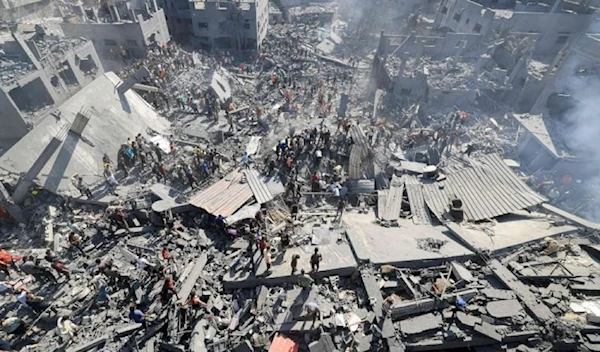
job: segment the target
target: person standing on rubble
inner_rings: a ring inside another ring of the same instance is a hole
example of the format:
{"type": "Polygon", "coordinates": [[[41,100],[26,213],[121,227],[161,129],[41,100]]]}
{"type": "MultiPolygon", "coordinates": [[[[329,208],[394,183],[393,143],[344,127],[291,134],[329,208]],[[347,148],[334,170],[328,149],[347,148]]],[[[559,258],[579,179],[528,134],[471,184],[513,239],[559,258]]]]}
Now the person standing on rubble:
{"type": "Polygon", "coordinates": [[[56,271],[59,276],[65,276],[67,280],[70,280],[70,273],[66,268],[65,270],[64,265],[65,261],[58,258],[58,257],[52,250],[48,249],[46,252],[45,260],[49,262],[52,268],[56,271]]]}
{"type": "MultiPolygon", "coordinates": [[[[294,254],[293,256],[292,254],[291,265],[291,275],[294,275],[297,270],[298,260],[300,259],[300,255],[298,254],[294,254]]],[[[303,270],[302,272],[304,272],[303,270]]]]}
{"type": "Polygon", "coordinates": [[[318,272],[320,263],[322,260],[322,256],[319,252],[318,248],[315,248],[314,252],[311,256],[310,263],[311,263],[311,267],[313,272],[318,272]]]}
{"type": "Polygon", "coordinates": [[[267,246],[264,251],[264,255],[266,267],[267,267],[266,272],[266,274],[269,274],[271,272],[272,260],[271,247],[269,246],[267,246]]]}
{"type": "Polygon", "coordinates": [[[161,300],[163,304],[163,305],[167,305],[171,300],[172,296],[175,296],[178,300],[179,298],[177,292],[175,289],[175,284],[172,276],[168,274],[165,278],[161,292],[161,300]]]}
{"type": "Polygon", "coordinates": [[[74,232],[70,232],[68,239],[71,248],[75,248],[80,251],[83,256],[87,257],[86,253],[85,252],[81,246],[81,236],[77,234],[74,232]]]}
{"type": "Polygon", "coordinates": [[[337,211],[336,216],[334,221],[341,221],[342,217],[344,211],[346,206],[346,201],[343,197],[339,199],[337,207],[337,211]]]}
{"type": "Polygon", "coordinates": [[[304,289],[308,289],[309,288],[313,285],[314,281],[314,280],[310,275],[306,273],[304,269],[301,269],[301,273],[298,277],[298,285],[304,289]]]}
{"type": "Polygon", "coordinates": [[[81,196],[86,196],[90,200],[93,196],[88,186],[83,180],[82,176],[79,176],[77,173],[72,176],[71,180],[73,185],[79,190],[81,196]]]}

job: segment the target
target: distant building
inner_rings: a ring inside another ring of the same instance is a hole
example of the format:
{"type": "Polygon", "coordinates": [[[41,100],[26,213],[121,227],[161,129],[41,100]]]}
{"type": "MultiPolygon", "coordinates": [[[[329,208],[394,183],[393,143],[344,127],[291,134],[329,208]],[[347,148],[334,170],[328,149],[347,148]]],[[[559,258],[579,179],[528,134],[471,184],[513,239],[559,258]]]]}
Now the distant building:
{"type": "Polygon", "coordinates": [[[480,34],[490,39],[500,38],[508,33],[515,34],[531,38],[536,44],[534,53],[541,55],[554,55],[564,47],[568,41],[573,40],[587,29],[592,19],[593,9],[585,5],[585,2],[579,3],[561,0],[547,1],[485,0],[443,0],[440,4],[434,25],[435,29],[461,33],[480,34]]]}
{"type": "Polygon", "coordinates": [[[65,18],[65,22],[60,25],[66,37],[84,37],[90,39],[94,44],[107,70],[118,70],[124,63],[127,58],[145,58],[150,47],[169,42],[170,36],[164,12],[159,8],[154,0],[146,1],[117,1],[109,6],[105,3],[97,7],[71,6],[73,15],[65,18]]]}
{"type": "Polygon", "coordinates": [[[260,51],[263,41],[266,37],[269,18],[269,0],[227,0],[223,1],[211,0],[200,1],[174,0],[159,0],[159,4],[165,11],[171,32],[175,40],[192,45],[197,48],[209,50],[227,50],[260,51]]]}
{"type": "Polygon", "coordinates": [[[0,23],[3,21],[10,22],[19,20],[36,18],[41,17],[52,17],[55,7],[51,0],[0,0],[0,23]]]}
{"type": "Polygon", "coordinates": [[[28,34],[15,32],[4,34],[0,39],[0,51],[4,53],[0,60],[0,144],[5,147],[13,144],[27,133],[30,125],[34,124],[40,118],[50,112],[53,107],[63,102],[104,72],[103,67],[92,43],[84,38],[69,38],[47,35],[41,27],[36,26],[37,32],[28,34]]]}

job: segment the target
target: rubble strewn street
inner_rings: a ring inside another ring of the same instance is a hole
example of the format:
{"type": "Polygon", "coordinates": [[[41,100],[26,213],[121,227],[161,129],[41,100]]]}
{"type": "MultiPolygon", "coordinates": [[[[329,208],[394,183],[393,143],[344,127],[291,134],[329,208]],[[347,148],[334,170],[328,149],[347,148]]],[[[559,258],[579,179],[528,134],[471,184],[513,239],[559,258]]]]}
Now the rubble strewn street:
{"type": "MultiPolygon", "coordinates": [[[[180,25],[185,16],[156,1],[96,5],[66,2],[54,5],[66,23],[106,25],[106,35],[121,34],[157,19],[168,22],[173,41],[162,42],[152,33],[145,41],[87,38],[85,31],[74,38],[50,31],[44,11],[25,17],[11,10],[2,27],[0,66],[2,124],[0,162],[0,351],[332,352],[337,351],[600,351],[600,226],[595,221],[593,145],[578,145],[589,159],[563,158],[569,140],[553,142],[550,127],[574,131],[573,123],[560,120],[570,111],[588,111],[587,100],[560,96],[561,75],[583,55],[589,64],[593,37],[584,33],[549,43],[510,19],[524,14],[589,16],[595,9],[586,3],[540,3],[456,0],[360,3],[355,1],[209,1],[177,5],[178,10],[191,12],[195,31],[185,34],[180,25]],[[26,111],[43,117],[25,123],[26,111]],[[121,69],[104,72],[103,63],[121,69]]],[[[593,77],[583,65],[577,77],[593,77]]]]}

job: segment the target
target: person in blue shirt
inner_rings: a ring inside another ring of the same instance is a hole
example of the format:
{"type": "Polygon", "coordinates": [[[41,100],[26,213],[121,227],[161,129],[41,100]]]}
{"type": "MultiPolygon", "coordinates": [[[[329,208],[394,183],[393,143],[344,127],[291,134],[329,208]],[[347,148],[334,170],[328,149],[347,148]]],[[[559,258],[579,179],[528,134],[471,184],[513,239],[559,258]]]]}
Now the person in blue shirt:
{"type": "Polygon", "coordinates": [[[134,305],[133,304],[130,308],[129,318],[133,320],[134,322],[142,324],[145,327],[147,327],[146,316],[143,312],[134,305]]]}

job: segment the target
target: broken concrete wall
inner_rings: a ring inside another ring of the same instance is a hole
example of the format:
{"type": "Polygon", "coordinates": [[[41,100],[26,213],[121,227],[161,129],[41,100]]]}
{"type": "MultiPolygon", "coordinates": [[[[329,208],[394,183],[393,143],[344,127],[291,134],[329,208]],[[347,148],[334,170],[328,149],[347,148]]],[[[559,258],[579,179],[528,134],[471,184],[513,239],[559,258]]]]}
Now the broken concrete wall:
{"type": "Polygon", "coordinates": [[[493,28],[494,16],[493,11],[487,10],[484,6],[468,0],[444,0],[440,5],[434,24],[434,28],[442,29],[446,28],[457,33],[472,33],[487,36],[493,28]]]}
{"type": "Polygon", "coordinates": [[[511,18],[498,24],[494,24],[495,28],[505,27],[510,28],[512,32],[527,33],[537,33],[541,34],[536,43],[535,54],[542,55],[552,55],[564,48],[567,43],[575,39],[577,35],[587,29],[592,19],[592,15],[565,13],[538,13],[516,12],[512,14],[511,18]]]}
{"type": "Polygon", "coordinates": [[[513,10],[497,10],[491,9],[469,0],[445,0],[439,7],[434,26],[439,29],[448,29],[457,33],[473,33],[491,36],[495,32],[509,31],[518,33],[541,34],[536,43],[535,53],[541,55],[548,55],[557,53],[571,39],[577,34],[587,29],[592,19],[592,15],[580,13],[569,13],[521,12],[513,10]]]}
{"type": "MultiPolygon", "coordinates": [[[[165,43],[169,41],[170,37],[164,13],[161,9],[152,15],[152,17],[145,21],[129,23],[61,23],[61,28],[66,36],[75,37],[84,37],[92,41],[96,50],[100,56],[103,65],[109,69],[112,63],[107,56],[121,47],[125,49],[135,58],[144,58],[147,54],[148,46],[155,42],[159,44],[165,43]]],[[[142,19],[141,15],[137,18],[142,19]]]]}
{"type": "Polygon", "coordinates": [[[480,50],[483,39],[483,36],[478,34],[452,33],[447,33],[444,37],[418,36],[414,37],[414,40],[408,39],[409,41],[404,44],[401,50],[396,51],[401,43],[403,43],[410,36],[390,36],[389,39],[393,39],[386,44],[386,52],[391,53],[396,52],[397,55],[414,55],[420,51],[420,46],[423,45],[423,54],[435,58],[444,58],[450,55],[460,53],[461,56],[475,57],[480,54],[480,50]]]}

